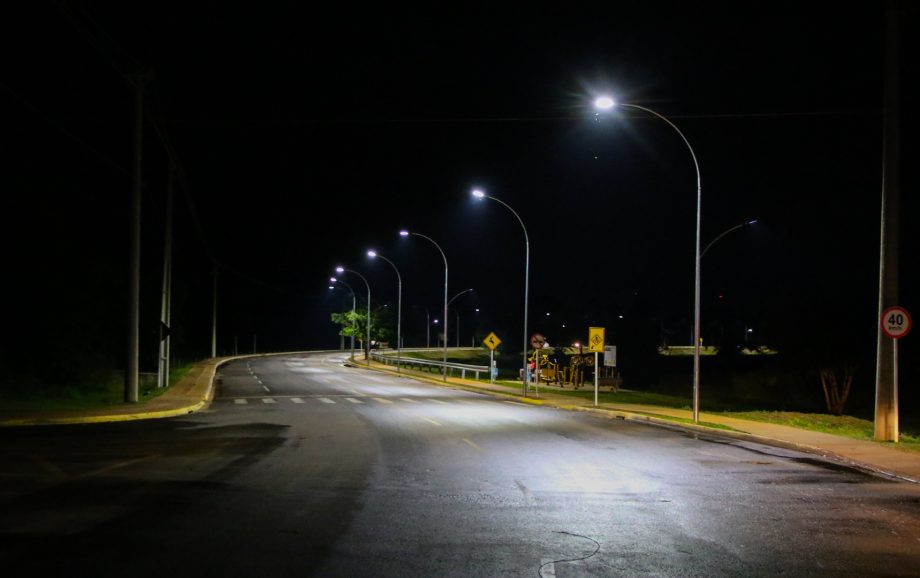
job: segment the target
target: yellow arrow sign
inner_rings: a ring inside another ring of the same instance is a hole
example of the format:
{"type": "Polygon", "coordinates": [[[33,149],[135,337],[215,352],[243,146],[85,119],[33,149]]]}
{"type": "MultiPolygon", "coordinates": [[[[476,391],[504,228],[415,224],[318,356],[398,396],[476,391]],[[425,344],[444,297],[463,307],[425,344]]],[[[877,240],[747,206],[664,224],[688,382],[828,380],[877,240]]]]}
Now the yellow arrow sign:
{"type": "Polygon", "coordinates": [[[502,341],[493,333],[495,332],[490,332],[488,336],[482,342],[491,350],[495,350],[499,346],[502,341]]]}
{"type": "Polygon", "coordinates": [[[601,327],[589,327],[588,351],[604,353],[605,333],[605,328],[601,327]]]}

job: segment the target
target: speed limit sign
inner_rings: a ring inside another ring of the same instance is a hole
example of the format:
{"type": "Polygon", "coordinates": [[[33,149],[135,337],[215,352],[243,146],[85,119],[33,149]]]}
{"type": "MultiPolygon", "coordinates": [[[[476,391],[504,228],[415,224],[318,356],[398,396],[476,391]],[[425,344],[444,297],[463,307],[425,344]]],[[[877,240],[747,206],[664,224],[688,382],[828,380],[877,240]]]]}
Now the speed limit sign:
{"type": "Polygon", "coordinates": [[[910,315],[904,308],[895,306],[896,307],[890,307],[883,311],[881,318],[881,328],[885,335],[893,339],[899,339],[905,336],[909,333],[912,323],[910,315]]]}

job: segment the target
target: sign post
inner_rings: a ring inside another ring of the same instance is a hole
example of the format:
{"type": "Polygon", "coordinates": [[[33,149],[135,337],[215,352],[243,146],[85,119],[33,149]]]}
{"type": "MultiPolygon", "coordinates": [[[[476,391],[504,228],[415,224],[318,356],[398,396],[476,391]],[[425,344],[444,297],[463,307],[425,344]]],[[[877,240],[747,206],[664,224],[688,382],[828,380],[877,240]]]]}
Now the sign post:
{"type": "Polygon", "coordinates": [[[589,351],[594,351],[594,405],[598,407],[599,377],[599,353],[604,352],[605,334],[605,328],[601,327],[589,327],[589,339],[588,337],[589,351]]]}
{"type": "Polygon", "coordinates": [[[894,414],[891,419],[894,424],[894,435],[892,441],[897,442],[899,437],[898,424],[898,341],[909,333],[912,325],[911,317],[907,310],[901,307],[895,306],[884,310],[881,316],[881,329],[886,336],[892,339],[893,367],[892,375],[893,391],[893,408],[894,414]]]}
{"type": "Polygon", "coordinates": [[[531,336],[530,343],[535,348],[534,359],[534,388],[536,397],[539,397],[539,366],[540,362],[539,355],[539,351],[546,345],[546,337],[539,333],[535,333],[531,336]]]}
{"type": "Polygon", "coordinates": [[[494,351],[498,346],[502,342],[494,332],[490,332],[483,342],[490,350],[490,364],[489,368],[490,380],[490,384],[494,384],[496,370],[495,372],[494,351]]]}

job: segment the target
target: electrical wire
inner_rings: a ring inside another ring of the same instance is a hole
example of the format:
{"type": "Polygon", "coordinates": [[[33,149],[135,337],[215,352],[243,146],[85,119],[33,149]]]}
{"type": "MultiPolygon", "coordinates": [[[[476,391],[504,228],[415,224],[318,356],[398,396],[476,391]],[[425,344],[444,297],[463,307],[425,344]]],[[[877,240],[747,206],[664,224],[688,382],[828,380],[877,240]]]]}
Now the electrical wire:
{"type": "Polygon", "coordinates": [[[562,559],[550,561],[543,564],[539,567],[538,572],[539,578],[543,578],[542,569],[548,565],[552,564],[585,560],[594,556],[600,549],[600,543],[590,537],[566,531],[556,531],[553,533],[569,535],[570,536],[583,538],[592,542],[595,544],[595,550],[591,553],[582,557],[562,559]]]}

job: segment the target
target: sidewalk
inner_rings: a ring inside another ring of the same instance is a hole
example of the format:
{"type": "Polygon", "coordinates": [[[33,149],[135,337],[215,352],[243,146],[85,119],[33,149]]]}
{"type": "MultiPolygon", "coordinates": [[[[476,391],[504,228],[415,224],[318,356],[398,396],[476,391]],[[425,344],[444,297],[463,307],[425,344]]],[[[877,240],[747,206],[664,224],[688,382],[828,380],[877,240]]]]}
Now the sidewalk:
{"type": "MultiPolygon", "coordinates": [[[[700,414],[700,421],[725,426],[732,429],[726,430],[692,424],[692,411],[659,406],[619,403],[602,403],[595,409],[593,400],[561,394],[541,385],[538,398],[531,390],[526,398],[521,396],[521,388],[498,385],[451,377],[445,383],[440,375],[403,368],[400,374],[434,384],[507,397],[524,403],[549,406],[567,410],[594,412],[613,418],[647,422],[674,428],[727,437],[811,453],[859,469],[909,482],[920,483],[920,453],[909,452],[878,443],[773,424],[743,420],[705,412],[700,414]],[[667,418],[678,418],[686,421],[678,422],[667,418]]],[[[179,382],[162,395],[150,401],[133,405],[121,405],[99,410],[48,411],[40,414],[0,410],[0,427],[17,426],[92,423],[173,417],[196,412],[209,404],[214,394],[214,379],[218,366],[235,358],[214,358],[197,365],[179,382]]],[[[373,361],[369,369],[397,375],[396,369],[373,361]]],[[[364,369],[368,367],[362,362],[350,365],[364,369]]]]}

